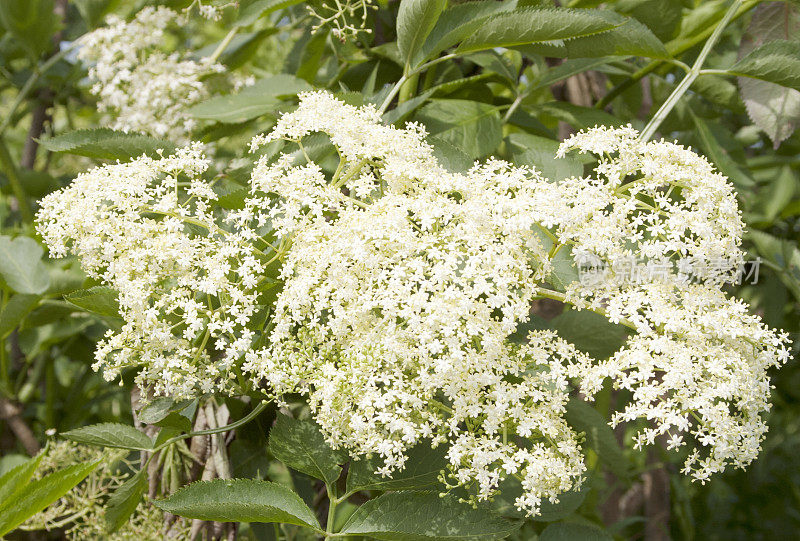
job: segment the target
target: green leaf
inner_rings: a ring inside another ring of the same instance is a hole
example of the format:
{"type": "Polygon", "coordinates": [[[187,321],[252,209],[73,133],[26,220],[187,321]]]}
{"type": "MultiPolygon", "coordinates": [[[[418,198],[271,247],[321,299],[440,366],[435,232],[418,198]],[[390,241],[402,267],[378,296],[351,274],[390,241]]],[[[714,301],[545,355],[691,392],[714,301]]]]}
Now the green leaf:
{"type": "Polygon", "coordinates": [[[509,148],[512,154],[513,162],[518,165],[532,166],[546,178],[552,181],[558,181],[566,178],[582,176],[584,167],[579,157],[573,154],[560,158],[555,157],[559,145],[557,141],[534,135],[523,133],[512,133],[509,137],[509,148]]]}
{"type": "Polygon", "coordinates": [[[43,509],[55,502],[85,478],[100,465],[100,461],[91,463],[74,465],[48,475],[40,479],[30,482],[21,490],[15,493],[12,499],[0,505],[0,536],[3,536],[43,509]]]}
{"type": "MultiPolygon", "coordinates": [[[[755,125],[762,129],[772,141],[775,148],[792,134],[800,122],[800,91],[762,80],[739,76],[738,81],[741,94],[749,116],[755,125]]],[[[753,13],[745,33],[740,43],[739,52],[740,57],[748,55],[757,47],[779,39],[790,39],[800,34],[800,14],[797,9],[777,2],[766,2],[757,6],[753,13]]]]}
{"type": "Polygon", "coordinates": [[[0,5],[0,23],[34,59],[53,48],[52,37],[59,26],[59,21],[54,11],[54,0],[1,0],[0,5]]]}
{"type": "Polygon", "coordinates": [[[579,278],[574,259],[571,251],[571,247],[562,247],[552,259],[552,270],[547,279],[548,283],[554,286],[560,291],[564,291],[569,284],[578,280],[579,278]]]}
{"type": "Polygon", "coordinates": [[[536,115],[548,115],[558,120],[565,122],[575,129],[584,129],[598,125],[617,126],[621,126],[622,122],[616,117],[604,111],[590,107],[584,107],[565,102],[549,102],[531,107],[531,112],[536,115]]]}
{"type": "Polygon", "coordinates": [[[635,56],[664,59],[670,56],[663,43],[644,25],[634,19],[628,19],[623,24],[606,32],[553,43],[524,45],[519,47],[519,50],[529,55],[541,55],[555,57],[567,57],[571,59],[604,57],[605,56],[635,56]]]}
{"type": "Polygon", "coordinates": [[[406,67],[410,67],[412,61],[422,47],[427,37],[435,25],[446,4],[446,0],[403,0],[399,6],[396,25],[398,47],[406,67]]]}
{"type": "Polygon", "coordinates": [[[445,448],[441,445],[433,450],[427,442],[419,444],[409,451],[405,469],[393,473],[390,478],[375,473],[383,464],[379,457],[364,458],[350,463],[346,488],[349,493],[361,490],[417,490],[431,487],[439,484],[438,475],[447,465],[445,448]]]}
{"type": "Polygon", "coordinates": [[[390,492],[368,501],[356,510],[342,529],[342,533],[350,535],[361,535],[385,541],[460,540],[485,541],[504,538],[516,530],[518,525],[500,517],[485,508],[473,508],[470,504],[459,502],[457,497],[450,495],[441,498],[438,493],[400,492],[390,492]]]}
{"type": "Polygon", "coordinates": [[[608,31],[624,24],[628,19],[612,12],[598,10],[546,9],[521,9],[494,15],[485,21],[456,49],[457,54],[500,47],[512,47],[526,44],[564,39],[572,39],[608,31]]]}
{"type": "Polygon", "coordinates": [[[612,323],[605,316],[586,310],[567,310],[550,321],[552,328],[556,330],[561,337],[572,343],[579,349],[587,353],[596,359],[602,359],[610,357],[624,345],[628,337],[627,327],[612,323]]]}
{"type": "Polygon", "coordinates": [[[217,480],[196,482],[182,488],[165,499],[153,501],[154,505],[167,512],[188,518],[224,522],[277,522],[309,527],[318,530],[319,524],[314,514],[296,493],[281,485],[272,482],[244,479],[234,479],[230,480],[216,479],[217,480]]]}
{"type": "Polygon", "coordinates": [[[790,290],[797,300],[800,300],[800,251],[795,243],[780,239],[772,235],[759,231],[749,231],[746,239],[752,241],[759,255],[782,270],[775,273],[784,285],[790,290]]]}
{"type": "Polygon", "coordinates": [[[13,239],[5,235],[0,237],[0,274],[11,289],[18,293],[37,295],[43,293],[48,289],[50,282],[49,274],[46,267],[41,260],[43,253],[42,247],[31,238],[22,236],[13,239]]]}
{"type": "Polygon", "coordinates": [[[0,339],[3,339],[14,330],[38,303],[41,298],[39,295],[21,294],[17,294],[12,296],[5,305],[0,313],[0,339]]]}
{"type": "Polygon", "coordinates": [[[138,417],[141,422],[145,424],[155,424],[166,418],[172,413],[177,413],[186,409],[196,401],[193,399],[189,399],[176,402],[176,401],[168,397],[158,397],[148,404],[138,413],[138,417]]]}
{"type": "MultiPolygon", "coordinates": [[[[585,481],[580,489],[572,490],[559,494],[557,503],[553,503],[546,499],[542,501],[539,514],[530,519],[541,522],[550,522],[563,519],[571,515],[581,506],[589,491],[588,483],[585,481]]],[[[517,509],[514,504],[516,498],[524,494],[519,480],[510,476],[500,483],[498,494],[494,495],[492,507],[497,513],[507,517],[520,518],[526,518],[526,513],[517,509]]]]}
{"type": "Polygon", "coordinates": [[[144,493],[148,487],[148,481],[145,470],[140,470],[124,482],[110,497],[105,506],[104,517],[108,528],[110,532],[114,532],[127,522],[130,517],[136,509],[140,502],[144,493]]]}
{"type": "Polygon", "coordinates": [[[501,12],[508,11],[514,8],[516,2],[500,2],[492,0],[461,3],[449,8],[443,12],[427,37],[414,64],[414,66],[437,55],[441,52],[467,38],[484,23],[491,15],[501,12]]]}
{"type": "Polygon", "coordinates": [[[539,537],[539,541],[613,541],[613,537],[608,533],[595,525],[571,522],[561,522],[548,525],[539,537]]]}
{"type": "Polygon", "coordinates": [[[226,123],[241,123],[275,111],[282,102],[283,97],[295,96],[300,92],[311,90],[311,86],[303,80],[288,74],[278,74],[261,79],[251,86],[245,88],[236,94],[217,96],[196,105],[188,109],[188,113],[195,118],[226,123]]]}
{"type": "Polygon", "coordinates": [[[17,493],[25,487],[35,472],[44,455],[42,452],[31,458],[11,469],[0,477],[0,509],[17,493]]]}
{"type": "Polygon", "coordinates": [[[788,165],[784,165],[775,179],[769,185],[763,199],[762,198],[765,218],[772,223],[793,198],[798,188],[797,178],[792,168],[788,165]]]}
{"type": "Polygon", "coordinates": [[[303,0],[239,0],[239,17],[233,26],[247,26],[253,23],[259,18],[272,12],[299,4],[303,0]]]}
{"type": "Polygon", "coordinates": [[[754,78],[797,90],[800,90],[800,42],[787,40],[777,40],[766,43],[755,49],[737,62],[728,71],[734,75],[754,78]]]}
{"type": "Polygon", "coordinates": [[[316,424],[310,421],[298,420],[282,414],[278,414],[275,424],[269,433],[269,450],[276,458],[288,466],[315,478],[324,480],[327,484],[332,486],[341,474],[341,469],[339,465],[347,460],[347,453],[341,450],[334,450],[330,448],[316,424]]]}
{"type": "Polygon", "coordinates": [[[740,189],[752,187],[755,183],[751,176],[736,163],[718,141],[710,127],[704,120],[697,116],[690,109],[690,113],[696,128],[696,133],[700,139],[701,147],[705,152],[710,161],[740,189]]]}
{"type": "Polygon", "coordinates": [[[426,125],[430,133],[460,149],[473,160],[494,152],[502,141],[502,123],[497,107],[485,103],[467,100],[433,100],[418,112],[415,119],[426,125]]]}
{"type": "Polygon", "coordinates": [[[160,151],[165,155],[172,153],[176,148],[171,142],[136,133],[128,133],[107,128],[77,130],[53,137],[41,139],[39,142],[44,148],[53,152],[63,152],[97,159],[120,160],[128,160],[145,154],[152,157],[158,157],[160,151]]]}
{"type": "Polygon", "coordinates": [[[72,0],[79,12],[89,28],[92,29],[101,24],[104,17],[109,11],[117,7],[119,0],[72,0]]]}
{"type": "Polygon", "coordinates": [[[433,153],[440,165],[449,171],[454,172],[463,172],[471,168],[474,164],[474,160],[467,155],[461,150],[448,141],[435,136],[428,136],[427,141],[433,148],[433,153]]]}
{"type": "Polygon", "coordinates": [[[136,450],[150,450],[153,446],[152,440],[146,435],[132,426],[119,423],[102,423],[79,428],[60,434],[65,438],[75,442],[91,445],[136,450]]]}
{"type": "Polygon", "coordinates": [[[626,478],[629,474],[627,461],[614,433],[603,415],[590,405],[579,399],[573,398],[566,405],[566,418],[569,424],[575,429],[586,434],[587,442],[592,449],[596,452],[600,461],[613,473],[619,477],[626,478]]]}
{"type": "Polygon", "coordinates": [[[117,292],[108,286],[96,286],[91,288],[75,291],[64,296],[64,299],[71,304],[90,312],[101,316],[117,318],[120,317],[119,310],[119,305],[117,292]]]}

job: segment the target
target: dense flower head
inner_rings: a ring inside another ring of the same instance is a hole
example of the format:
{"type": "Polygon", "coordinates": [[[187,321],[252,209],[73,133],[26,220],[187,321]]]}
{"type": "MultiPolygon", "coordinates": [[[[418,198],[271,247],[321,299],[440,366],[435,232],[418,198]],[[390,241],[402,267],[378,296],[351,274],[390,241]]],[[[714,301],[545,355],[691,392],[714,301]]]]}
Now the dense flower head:
{"type": "Polygon", "coordinates": [[[194,128],[194,120],[185,112],[188,107],[209,97],[210,93],[204,80],[209,74],[225,72],[223,65],[203,59],[197,61],[191,58],[191,52],[166,54],[160,48],[170,26],[178,21],[180,14],[163,6],[155,7],[148,6],[138,12],[133,20],[128,22],[114,15],[108,16],[107,25],[82,36],[78,57],[89,64],[89,78],[93,82],[92,91],[99,99],[99,111],[112,113],[112,129],[141,132],[183,143],[188,142],[188,133],[194,128]]]}
{"type": "Polygon", "coordinates": [[[306,396],[314,418],[331,444],[349,449],[352,455],[379,454],[386,476],[405,466],[407,451],[422,441],[447,447],[449,482],[469,487],[477,500],[489,499],[504,479],[515,476],[524,488],[516,506],[535,514],[543,501],[580,486],[585,471],[579,437],[565,419],[565,404],[578,391],[588,400],[608,381],[632,396],[611,421],[641,423],[637,447],[668,437],[670,449],[694,444],[684,470],[702,481],[729,465],[745,466],[757,455],[766,427],[760,415],[769,409],[769,369],[788,360],[787,337],[768,328],[741,303],[721,290],[741,261],[742,224],[730,184],[704,158],[676,144],[640,141],[632,128],[593,128],[565,140],[558,155],[574,149],[599,155],[592,174],[551,182],[533,169],[491,159],[459,174],[439,165],[420,125],[386,126],[374,106],[349,106],[326,92],[301,93],[299,108],[282,116],[270,133],[252,139],[252,152],[267,144],[283,144],[283,154],[263,153],[254,158],[249,194],[236,210],[216,210],[210,183],[203,180],[208,164],[198,146],[189,146],[172,156],[101,167],[79,176],[73,185],[44,199],[38,227],[54,255],[77,254],[89,274],[118,290],[124,325],[98,348],[98,365],[112,378],[125,366],[140,366],[139,382],[158,393],[186,396],[198,391],[239,392],[246,383],[281,401],[298,393],[306,396]],[[622,348],[607,359],[593,359],[548,329],[523,333],[534,298],[558,298],[628,326],[633,333],[622,348]],[[591,254],[609,272],[604,281],[556,286],[554,259],[565,254],[591,254]],[[695,284],[668,264],[682,258],[721,261],[715,272],[701,272],[695,284]],[[335,170],[315,161],[305,145],[320,133],[338,157],[335,170]],[[665,267],[653,276],[627,281],[622,268],[631,256],[665,267]],[[266,324],[252,322],[264,303],[269,310],[266,324]]]}

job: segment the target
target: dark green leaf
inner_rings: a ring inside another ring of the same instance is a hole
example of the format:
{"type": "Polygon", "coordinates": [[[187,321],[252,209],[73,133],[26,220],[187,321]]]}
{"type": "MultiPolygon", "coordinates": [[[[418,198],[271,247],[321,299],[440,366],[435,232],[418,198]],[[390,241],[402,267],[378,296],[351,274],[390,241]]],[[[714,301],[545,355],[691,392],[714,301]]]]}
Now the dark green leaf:
{"type": "Polygon", "coordinates": [[[427,141],[433,148],[434,155],[439,163],[447,170],[453,172],[464,172],[474,165],[474,160],[467,155],[457,147],[448,141],[435,136],[428,136],[427,141]]]}
{"type": "Polygon", "coordinates": [[[43,293],[48,289],[50,281],[49,274],[46,267],[42,261],[43,250],[36,241],[28,237],[22,236],[12,239],[5,235],[0,237],[0,274],[8,286],[17,293],[37,295],[43,293]]]}
{"type": "Polygon", "coordinates": [[[119,310],[118,295],[113,289],[107,286],[96,286],[91,288],[75,291],[64,296],[65,300],[70,303],[89,312],[102,316],[109,317],[120,317],[119,310]]]}
{"type": "Polygon", "coordinates": [[[405,0],[400,3],[397,18],[397,44],[405,65],[410,66],[412,61],[422,47],[427,37],[436,23],[446,4],[446,0],[405,0]]]}
{"type": "Polygon", "coordinates": [[[137,450],[147,450],[152,449],[153,444],[151,439],[146,435],[132,426],[118,423],[102,423],[79,428],[60,434],[65,438],[78,443],[99,446],[137,450]]]}
{"type": "Polygon", "coordinates": [[[508,11],[514,8],[515,2],[501,2],[489,0],[461,3],[453,6],[444,11],[429,34],[414,64],[418,64],[435,56],[446,49],[460,42],[468,37],[487,20],[489,16],[501,12],[508,11]]]}
{"type": "Polygon", "coordinates": [[[497,107],[485,103],[467,100],[433,100],[418,112],[416,119],[425,124],[431,134],[450,143],[461,150],[472,159],[476,159],[494,152],[502,141],[502,124],[497,107]]]}
{"type": "Polygon", "coordinates": [[[94,463],[73,465],[29,483],[21,490],[15,493],[13,499],[7,501],[0,505],[0,536],[5,535],[29,518],[56,501],[84,479],[99,466],[100,461],[94,463]]]}
{"type": "Polygon", "coordinates": [[[351,462],[347,477],[347,491],[352,492],[360,490],[417,490],[431,487],[438,484],[438,474],[447,466],[446,451],[442,445],[433,450],[427,442],[418,445],[409,451],[405,469],[393,473],[390,478],[375,473],[383,464],[378,457],[366,458],[351,462]]]}
{"type": "Polygon", "coordinates": [[[160,150],[165,155],[172,153],[176,147],[171,142],[154,138],[147,135],[117,131],[106,128],[89,129],[77,130],[53,137],[41,139],[40,143],[44,148],[53,152],[63,152],[98,159],[118,160],[125,161],[145,154],[152,157],[158,157],[160,150]]]}
{"type": "Polygon", "coordinates": [[[754,181],[746,171],[739,167],[717,140],[708,124],[702,119],[690,111],[694,123],[696,128],[696,132],[700,139],[701,145],[710,161],[740,189],[747,188],[754,185],[754,181]]]}
{"type": "Polygon", "coordinates": [[[344,451],[331,449],[316,425],[312,421],[298,420],[279,413],[275,424],[269,434],[269,450],[276,458],[288,466],[315,478],[324,480],[328,485],[333,485],[342,472],[339,465],[347,460],[347,455],[344,451]]]}
{"type": "Polygon", "coordinates": [[[567,403],[566,420],[575,429],[586,434],[587,442],[592,449],[596,452],[601,462],[613,473],[619,477],[624,478],[628,477],[628,463],[616,438],[605,417],[590,405],[582,400],[574,398],[567,403]]]}
{"type": "Polygon", "coordinates": [[[628,19],[612,12],[596,10],[546,9],[520,9],[497,14],[485,20],[455,51],[462,53],[499,47],[511,47],[525,44],[565,39],[572,39],[608,31],[624,24],[628,19]]]}
{"type": "Polygon", "coordinates": [[[362,535],[384,541],[461,540],[486,541],[505,538],[517,529],[518,525],[500,517],[485,508],[473,508],[470,504],[459,502],[457,497],[450,495],[441,498],[438,493],[404,492],[390,492],[368,501],[356,510],[342,529],[342,533],[353,535],[362,535]]]}
{"type": "Polygon", "coordinates": [[[110,532],[114,532],[127,522],[130,517],[136,509],[140,502],[144,493],[148,487],[148,481],[145,470],[140,470],[128,479],[111,495],[106,504],[104,514],[107,526],[110,532]]]}
{"type": "Polygon", "coordinates": [[[571,154],[561,158],[556,158],[556,152],[559,146],[558,141],[524,133],[512,133],[509,137],[510,149],[515,164],[520,165],[532,166],[546,178],[552,181],[558,181],[566,178],[582,176],[584,168],[579,156],[571,154]]]}
{"type": "MultiPolygon", "coordinates": [[[[549,522],[563,519],[574,513],[581,505],[585,499],[589,488],[586,481],[580,488],[559,494],[557,504],[544,499],[541,504],[540,513],[532,517],[532,521],[549,522]]],[[[518,510],[514,504],[517,497],[522,496],[523,492],[520,481],[513,477],[509,477],[499,484],[499,493],[495,495],[492,507],[498,513],[504,516],[516,518],[526,518],[526,512],[518,510]]]]}
{"type": "Polygon", "coordinates": [[[623,346],[629,334],[624,326],[612,323],[605,316],[586,310],[568,310],[553,319],[550,323],[560,336],[572,343],[579,349],[589,354],[596,359],[603,359],[611,356],[623,346]]]}
{"type": "Polygon", "coordinates": [[[542,114],[551,116],[556,119],[565,122],[575,129],[583,129],[593,127],[597,125],[617,126],[621,126],[622,122],[614,116],[604,111],[595,108],[578,106],[567,102],[550,102],[532,107],[532,113],[541,115],[542,114]]]}
{"type": "Polygon", "coordinates": [[[275,522],[291,524],[319,529],[319,524],[314,514],[296,493],[283,486],[272,482],[244,479],[236,479],[228,480],[219,479],[211,481],[196,482],[182,488],[165,499],[153,501],[154,505],[167,512],[188,518],[224,522],[275,522]]]}

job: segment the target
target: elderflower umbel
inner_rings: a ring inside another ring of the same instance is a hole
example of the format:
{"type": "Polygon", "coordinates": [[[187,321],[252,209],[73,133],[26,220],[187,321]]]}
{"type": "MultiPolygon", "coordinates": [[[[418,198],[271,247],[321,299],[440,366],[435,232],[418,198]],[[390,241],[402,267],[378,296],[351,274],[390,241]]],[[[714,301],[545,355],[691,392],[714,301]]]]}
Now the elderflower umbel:
{"type": "Polygon", "coordinates": [[[188,142],[187,133],[193,129],[195,122],[185,111],[189,107],[209,97],[210,93],[204,80],[209,74],[225,72],[224,66],[204,59],[197,61],[190,58],[191,52],[167,54],[160,49],[168,28],[179,20],[180,14],[167,8],[148,6],[139,11],[131,22],[126,22],[113,14],[107,18],[107,26],[96,29],[82,37],[78,57],[89,64],[89,77],[93,82],[92,91],[99,99],[99,111],[111,113],[113,120],[110,127],[126,131],[137,131],[183,143],[188,142]]]}
{"type": "Polygon", "coordinates": [[[77,255],[86,273],[111,287],[118,294],[120,314],[125,322],[119,331],[110,330],[97,348],[95,369],[102,369],[107,380],[115,379],[125,367],[141,367],[136,382],[155,393],[186,397],[214,391],[228,392],[234,389],[232,366],[250,347],[254,333],[247,325],[259,306],[255,287],[263,270],[261,254],[252,244],[220,228],[211,207],[216,195],[201,177],[209,165],[198,143],[177,151],[174,156],[155,159],[143,156],[128,163],[101,166],[78,176],[71,185],[42,199],[38,229],[54,256],[77,255]]]}
{"type": "Polygon", "coordinates": [[[611,422],[644,421],[636,445],[650,444],[662,434],[672,449],[695,444],[684,469],[701,481],[729,465],[744,466],[756,456],[766,427],[760,415],[769,408],[769,369],[788,360],[787,340],[747,313],[744,303],[727,297],[721,289],[742,257],[739,247],[743,226],[730,184],[700,156],[671,142],[640,142],[632,128],[594,128],[564,141],[559,156],[573,149],[600,155],[593,175],[550,182],[532,169],[492,159],[463,173],[448,172],[436,160],[421,125],[386,126],[374,106],[352,107],[324,92],[301,93],[299,108],[282,116],[271,133],[253,138],[251,150],[277,141],[299,146],[298,152],[255,158],[248,196],[238,210],[214,212],[214,194],[201,178],[208,164],[194,145],[173,156],[102,167],[79,176],[73,185],[44,199],[38,226],[53,255],[78,254],[88,272],[118,291],[125,326],[99,346],[98,363],[111,378],[126,366],[140,366],[139,382],[161,393],[185,396],[197,391],[238,392],[243,377],[281,401],[286,394],[304,394],[328,442],[358,455],[379,454],[385,476],[404,467],[409,449],[424,440],[448,447],[449,482],[470,487],[477,500],[488,499],[507,476],[519,478],[524,491],[515,504],[534,515],[544,499],[555,501],[562,492],[579,487],[585,470],[578,436],[565,420],[565,403],[576,388],[589,400],[607,379],[633,396],[611,422]],[[636,332],[610,359],[594,360],[551,331],[532,331],[520,344],[517,333],[528,320],[533,299],[553,296],[626,325],[636,332]],[[624,281],[620,268],[631,256],[657,262],[685,258],[724,261],[722,272],[703,275],[701,284],[688,283],[672,270],[644,281],[624,281]],[[554,257],[571,249],[573,253],[591,253],[612,270],[607,281],[589,286],[575,281],[561,291],[553,287],[554,257]],[[325,133],[340,158],[332,175],[307,155],[304,136],[325,133]],[[278,291],[267,326],[249,324],[266,291],[278,291]]]}

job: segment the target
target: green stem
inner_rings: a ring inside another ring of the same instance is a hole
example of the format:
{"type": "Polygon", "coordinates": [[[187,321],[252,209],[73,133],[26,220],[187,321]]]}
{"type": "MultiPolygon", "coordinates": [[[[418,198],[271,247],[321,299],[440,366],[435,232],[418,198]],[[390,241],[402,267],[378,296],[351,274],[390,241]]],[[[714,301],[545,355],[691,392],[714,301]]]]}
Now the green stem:
{"type": "Polygon", "coordinates": [[[418,86],[419,80],[419,72],[417,72],[407,78],[407,79],[401,87],[398,98],[398,103],[403,103],[407,101],[413,97],[416,92],[418,86]]]}
{"type": "MultiPolygon", "coordinates": [[[[595,107],[599,109],[603,109],[613,100],[634,84],[669,61],[661,60],[653,60],[645,66],[632,74],[630,78],[627,79],[613,88],[602,98],[596,103],[595,107]]],[[[683,53],[689,50],[705,39],[713,32],[713,28],[709,26],[709,28],[692,37],[681,40],[674,40],[667,44],[666,47],[670,56],[674,57],[683,53]]],[[[735,14],[731,19],[732,21],[737,19],[749,11],[758,4],[761,0],[748,0],[735,14]]]]}
{"type": "Polygon", "coordinates": [[[457,53],[452,53],[447,55],[437,58],[410,70],[399,79],[391,90],[378,110],[379,113],[384,113],[405,82],[413,76],[439,63],[456,57],[457,53]]]}
{"type": "Polygon", "coordinates": [[[326,539],[330,538],[333,534],[337,533],[334,530],[336,513],[336,509],[338,505],[339,501],[329,489],[328,492],[329,502],[329,506],[326,525],[325,538],[326,539]]]}
{"type": "Polygon", "coordinates": [[[212,56],[207,57],[210,65],[216,62],[238,32],[240,27],[237,26],[230,30],[211,55],[212,56]]]}
{"type": "Polygon", "coordinates": [[[0,133],[0,169],[4,170],[11,186],[13,194],[17,200],[20,212],[24,221],[28,223],[33,222],[34,216],[28,201],[27,196],[18,175],[16,167],[10,155],[4,140],[0,133]]]}
{"type": "Polygon", "coordinates": [[[734,0],[706,42],[691,69],[659,109],[641,133],[640,140],[645,141],[650,139],[667,116],[699,75],[706,58],[718,40],[725,28],[742,5],[742,0],[734,0]]]}

